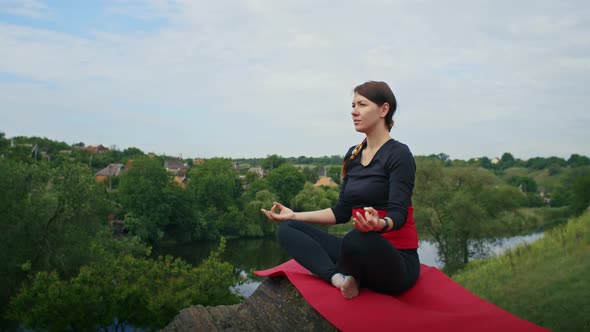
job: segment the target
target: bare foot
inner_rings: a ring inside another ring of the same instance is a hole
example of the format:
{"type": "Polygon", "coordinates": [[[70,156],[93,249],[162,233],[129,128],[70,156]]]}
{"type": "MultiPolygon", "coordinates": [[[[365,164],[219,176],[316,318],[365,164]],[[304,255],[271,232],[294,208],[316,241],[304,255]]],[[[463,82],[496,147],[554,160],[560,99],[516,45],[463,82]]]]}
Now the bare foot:
{"type": "Polygon", "coordinates": [[[344,282],[345,276],[340,273],[337,273],[333,275],[331,279],[331,282],[333,286],[339,289],[341,289],[344,282]]]}
{"type": "Polygon", "coordinates": [[[358,285],[356,279],[352,276],[345,276],[341,288],[342,295],[346,298],[349,299],[355,298],[354,297],[358,296],[359,292],[358,285]]]}

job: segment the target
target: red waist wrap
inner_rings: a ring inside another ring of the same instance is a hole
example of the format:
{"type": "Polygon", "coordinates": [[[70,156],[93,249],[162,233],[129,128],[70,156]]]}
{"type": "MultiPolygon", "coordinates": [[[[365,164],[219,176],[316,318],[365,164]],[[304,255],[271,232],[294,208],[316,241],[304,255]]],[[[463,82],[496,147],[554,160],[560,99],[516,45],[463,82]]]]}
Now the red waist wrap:
{"type": "MultiPolygon", "coordinates": [[[[403,225],[401,229],[380,234],[389,241],[395,248],[400,249],[418,249],[418,237],[413,216],[413,206],[408,206],[408,212],[405,224],[403,225]]],[[[365,208],[353,208],[352,214],[355,218],[358,211],[364,216],[365,208]]],[[[386,215],[386,210],[377,210],[378,214],[380,218],[384,218],[386,215]]]]}

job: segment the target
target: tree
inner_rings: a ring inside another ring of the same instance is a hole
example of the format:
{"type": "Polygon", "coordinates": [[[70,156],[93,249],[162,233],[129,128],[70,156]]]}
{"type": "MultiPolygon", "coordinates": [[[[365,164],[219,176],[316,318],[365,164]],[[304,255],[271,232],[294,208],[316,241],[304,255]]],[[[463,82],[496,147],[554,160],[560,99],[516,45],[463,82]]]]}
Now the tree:
{"type": "Polygon", "coordinates": [[[524,196],[515,189],[508,187],[496,188],[493,174],[482,169],[467,167],[444,169],[441,161],[416,157],[417,163],[416,182],[413,198],[416,209],[416,215],[417,225],[433,237],[439,250],[439,256],[445,265],[445,270],[450,273],[454,272],[466,264],[471,256],[483,254],[483,239],[491,237],[501,228],[500,224],[493,221],[503,211],[514,209],[520,205],[524,196]]]}
{"type": "Polygon", "coordinates": [[[330,166],[328,169],[327,174],[334,182],[340,185],[341,183],[341,171],[342,167],[340,166],[330,166]]]}
{"type": "Polygon", "coordinates": [[[140,149],[135,147],[130,147],[126,149],[122,152],[122,154],[123,156],[131,159],[132,158],[136,158],[140,157],[145,156],[144,152],[140,149]]]}
{"type": "MultiPolygon", "coordinates": [[[[194,167],[190,173],[190,181],[186,190],[191,197],[195,217],[193,225],[193,234],[198,235],[199,238],[216,238],[219,234],[234,235],[239,235],[242,219],[240,199],[241,191],[241,183],[236,172],[233,169],[233,165],[230,159],[215,158],[207,160],[203,163],[194,167]]],[[[197,238],[193,235],[193,239],[197,238]]]]}
{"type": "Polygon", "coordinates": [[[231,159],[213,158],[205,161],[204,163],[193,168],[190,173],[190,181],[187,187],[188,191],[194,194],[197,206],[202,209],[213,208],[220,212],[224,212],[228,210],[230,206],[235,206],[239,204],[238,199],[241,193],[241,184],[237,174],[233,169],[231,159]]]}
{"type": "Polygon", "coordinates": [[[272,206],[273,202],[277,201],[277,196],[268,190],[260,190],[255,194],[255,198],[252,200],[244,203],[243,220],[243,229],[241,235],[246,236],[257,236],[272,235],[276,231],[277,223],[268,220],[260,211],[263,208],[268,209],[272,206]]]}
{"type": "Polygon", "coordinates": [[[580,214],[586,210],[587,210],[590,205],[590,173],[580,177],[574,184],[572,188],[572,208],[575,214],[580,214]]]}
{"type": "Polygon", "coordinates": [[[156,159],[144,158],[140,158],[135,161],[133,167],[130,169],[121,177],[118,192],[119,199],[124,209],[127,213],[126,225],[131,233],[139,236],[148,242],[155,243],[161,239],[163,235],[162,229],[169,223],[173,207],[167,194],[167,187],[171,185],[169,176],[160,162],[156,159]]]}
{"type": "Polygon", "coordinates": [[[567,161],[567,165],[570,167],[577,167],[590,165],[590,158],[576,154],[572,154],[568,160],[567,161]]]}
{"type": "Polygon", "coordinates": [[[306,179],[306,181],[313,183],[317,182],[319,179],[319,174],[318,167],[313,167],[307,166],[302,168],[302,172],[304,175],[306,179]]]}
{"type": "Polygon", "coordinates": [[[502,169],[506,169],[514,166],[514,165],[516,161],[512,154],[507,152],[506,152],[504,153],[503,153],[500,159],[501,159],[501,161],[500,165],[502,169]]]}
{"type": "Polygon", "coordinates": [[[200,266],[195,268],[181,260],[166,256],[154,260],[143,257],[121,256],[111,260],[84,266],[74,278],[66,279],[53,272],[41,272],[35,275],[29,284],[12,300],[8,316],[34,329],[55,331],[76,330],[106,330],[117,320],[116,330],[125,330],[126,325],[131,324],[139,328],[154,330],[162,328],[171,321],[180,309],[196,304],[206,305],[233,304],[239,301],[240,297],[232,293],[230,287],[236,284],[238,278],[230,264],[221,261],[220,256],[226,245],[222,239],[219,249],[213,252],[200,266]]]}
{"type": "Polygon", "coordinates": [[[485,168],[486,169],[492,169],[494,165],[492,164],[490,159],[484,156],[480,159],[481,167],[485,168]]]}
{"type": "Polygon", "coordinates": [[[279,167],[270,171],[266,178],[273,192],[277,194],[280,201],[281,201],[285,204],[290,204],[292,199],[303,187],[305,183],[305,176],[294,166],[290,164],[284,164],[279,167]]]}
{"type": "Polygon", "coordinates": [[[291,208],[297,211],[310,211],[324,209],[332,206],[333,204],[326,191],[308,182],[306,182],[303,189],[293,198],[291,208]]]}
{"type": "Polygon", "coordinates": [[[275,154],[271,155],[270,155],[262,162],[261,167],[265,170],[271,170],[275,169],[279,167],[287,162],[287,159],[282,157],[275,154]]]}
{"type": "Polygon", "coordinates": [[[8,149],[10,145],[10,141],[9,140],[5,138],[5,133],[1,132],[0,133],[0,157],[1,157],[5,154],[8,149]]]}
{"type": "Polygon", "coordinates": [[[525,176],[512,176],[507,181],[509,184],[519,188],[522,192],[527,193],[535,193],[537,190],[537,184],[535,180],[533,178],[525,176]]]}
{"type": "Polygon", "coordinates": [[[444,153],[440,153],[438,154],[432,154],[427,157],[428,158],[440,160],[444,163],[445,166],[451,166],[451,163],[450,156],[444,153]]]}
{"type": "Polygon", "coordinates": [[[53,170],[45,163],[35,163],[31,164],[0,158],[0,229],[0,310],[7,300],[26,278],[27,274],[45,270],[55,270],[59,275],[66,276],[74,274],[81,265],[95,258],[91,249],[92,237],[107,223],[107,215],[111,209],[104,188],[96,184],[91,171],[87,166],[74,163],[66,163],[53,170]]]}
{"type": "Polygon", "coordinates": [[[584,194],[584,179],[588,176],[590,176],[590,167],[577,167],[571,169],[563,179],[560,184],[560,186],[554,189],[551,196],[551,206],[556,207],[577,205],[577,208],[574,208],[574,212],[579,212],[583,210],[584,194]],[[573,188],[577,187],[577,189],[573,188]]]}
{"type": "MultiPolygon", "coordinates": [[[[248,202],[256,199],[256,195],[258,192],[263,190],[272,191],[272,189],[267,179],[263,178],[260,178],[256,175],[251,177],[252,180],[249,180],[247,187],[247,190],[243,193],[241,198],[242,204],[246,204],[248,202]]],[[[255,174],[253,173],[247,173],[250,174],[255,174]]]]}

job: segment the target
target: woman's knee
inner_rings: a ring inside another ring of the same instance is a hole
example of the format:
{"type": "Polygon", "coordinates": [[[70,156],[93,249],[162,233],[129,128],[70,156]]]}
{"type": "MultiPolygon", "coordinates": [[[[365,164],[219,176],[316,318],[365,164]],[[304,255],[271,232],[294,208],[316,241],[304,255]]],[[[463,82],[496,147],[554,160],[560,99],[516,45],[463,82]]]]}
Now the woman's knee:
{"type": "Polygon", "coordinates": [[[279,242],[280,244],[287,236],[288,238],[290,233],[291,234],[295,227],[294,226],[294,225],[299,222],[295,220],[285,220],[280,222],[277,231],[276,235],[279,242]]]}
{"type": "Polygon", "coordinates": [[[375,240],[375,236],[380,236],[379,234],[372,232],[362,232],[356,229],[354,229],[346,234],[342,240],[342,244],[341,249],[343,254],[358,253],[366,251],[368,246],[375,240]]]}

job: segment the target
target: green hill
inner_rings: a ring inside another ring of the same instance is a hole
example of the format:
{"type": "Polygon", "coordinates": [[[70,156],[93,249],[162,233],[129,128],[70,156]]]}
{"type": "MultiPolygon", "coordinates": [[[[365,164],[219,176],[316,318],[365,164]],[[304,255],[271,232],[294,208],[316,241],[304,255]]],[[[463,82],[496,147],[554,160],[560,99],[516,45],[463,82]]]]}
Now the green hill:
{"type": "Polygon", "coordinates": [[[564,225],[547,232],[544,238],[530,245],[520,246],[500,257],[472,262],[462,271],[454,275],[453,279],[477,295],[518,316],[554,331],[573,331],[590,330],[590,260],[590,213],[586,213],[580,217],[569,221],[564,225]]]}

